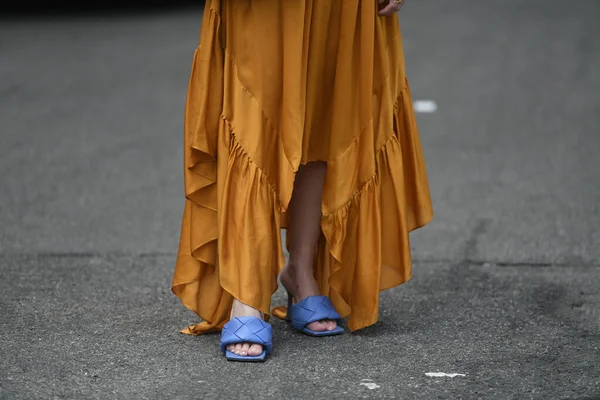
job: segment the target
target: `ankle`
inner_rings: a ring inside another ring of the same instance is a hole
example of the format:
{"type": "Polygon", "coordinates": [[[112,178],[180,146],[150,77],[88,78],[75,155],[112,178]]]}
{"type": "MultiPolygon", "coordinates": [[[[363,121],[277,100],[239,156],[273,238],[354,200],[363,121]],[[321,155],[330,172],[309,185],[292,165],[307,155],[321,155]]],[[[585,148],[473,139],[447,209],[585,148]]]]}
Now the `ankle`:
{"type": "MultiPolygon", "coordinates": [[[[295,285],[300,284],[309,280],[314,280],[314,276],[312,270],[305,266],[296,262],[290,260],[286,265],[281,274],[281,278],[285,286],[287,283],[295,285]]],[[[288,289],[292,289],[291,287],[288,289]]]]}
{"type": "Polygon", "coordinates": [[[258,310],[250,306],[249,306],[234,298],[233,304],[231,309],[230,318],[236,317],[249,316],[257,317],[262,319],[263,317],[262,313],[258,310]]]}
{"type": "Polygon", "coordinates": [[[288,291],[299,301],[306,297],[319,294],[319,290],[318,285],[314,277],[311,264],[309,268],[300,268],[291,260],[286,266],[280,275],[280,280],[285,289],[288,291]]]}

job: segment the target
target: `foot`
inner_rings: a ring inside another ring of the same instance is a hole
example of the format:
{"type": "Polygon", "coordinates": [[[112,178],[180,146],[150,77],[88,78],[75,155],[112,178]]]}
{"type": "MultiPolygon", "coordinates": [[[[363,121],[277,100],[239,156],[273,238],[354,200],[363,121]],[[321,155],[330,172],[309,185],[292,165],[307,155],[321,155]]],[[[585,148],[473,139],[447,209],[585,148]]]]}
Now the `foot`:
{"type": "MultiPolygon", "coordinates": [[[[231,344],[227,346],[227,350],[237,355],[244,356],[259,356],[263,351],[263,345],[245,342],[241,343],[231,344]]],[[[234,299],[232,308],[230,318],[246,316],[251,316],[263,319],[261,312],[234,299]]]]}
{"type": "MultiPolygon", "coordinates": [[[[294,297],[297,303],[298,302],[310,296],[320,295],[319,288],[317,283],[312,274],[302,272],[302,269],[295,267],[292,263],[288,263],[284,269],[280,273],[279,277],[282,284],[294,297]]],[[[337,326],[337,322],[332,320],[321,320],[307,324],[307,327],[312,330],[320,332],[334,330],[337,326]]]]}

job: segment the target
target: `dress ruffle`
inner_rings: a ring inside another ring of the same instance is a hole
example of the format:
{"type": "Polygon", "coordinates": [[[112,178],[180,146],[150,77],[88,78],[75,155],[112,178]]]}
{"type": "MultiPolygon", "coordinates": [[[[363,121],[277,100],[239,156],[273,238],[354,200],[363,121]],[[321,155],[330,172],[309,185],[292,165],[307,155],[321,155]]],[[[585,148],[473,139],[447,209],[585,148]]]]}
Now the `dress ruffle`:
{"type": "MultiPolygon", "coordinates": [[[[271,312],[271,296],[277,289],[277,275],[284,265],[280,231],[288,226],[286,212],[291,197],[295,173],[304,156],[296,158],[280,137],[279,126],[263,107],[259,98],[241,81],[236,60],[224,50],[223,37],[231,30],[223,28],[221,1],[209,0],[206,5],[199,46],[195,53],[186,103],[184,145],[186,201],[183,214],[180,243],[171,290],[204,321],[181,331],[190,335],[219,330],[227,322],[234,297],[270,316],[271,312]]],[[[409,87],[402,68],[374,93],[371,115],[345,148],[332,149],[328,164],[323,199],[322,235],[318,250],[316,276],[322,293],[330,296],[338,312],[344,317],[349,317],[348,326],[353,331],[377,322],[379,292],[406,282],[411,276],[409,232],[428,223],[433,215],[426,171],[413,110],[409,87]],[[380,99],[393,99],[388,107],[380,99]]],[[[271,313],[278,317],[285,317],[285,307],[275,307],[271,313]]]]}

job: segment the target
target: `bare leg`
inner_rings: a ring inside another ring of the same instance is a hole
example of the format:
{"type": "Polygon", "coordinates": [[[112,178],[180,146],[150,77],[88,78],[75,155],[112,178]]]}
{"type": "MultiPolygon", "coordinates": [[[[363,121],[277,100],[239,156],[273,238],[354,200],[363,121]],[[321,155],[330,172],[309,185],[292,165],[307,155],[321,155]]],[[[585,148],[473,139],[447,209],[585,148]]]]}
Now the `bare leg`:
{"type": "MultiPolygon", "coordinates": [[[[290,255],[289,262],[280,275],[281,282],[294,296],[297,302],[307,297],[320,294],[318,285],[314,277],[313,264],[318,241],[320,236],[320,225],[322,214],[321,209],[323,188],[327,166],[325,162],[310,162],[300,167],[295,179],[293,192],[289,207],[289,225],[287,233],[290,246],[290,255]]],[[[334,330],[337,325],[335,321],[326,320],[309,323],[308,328],[317,331],[334,330]]]]}

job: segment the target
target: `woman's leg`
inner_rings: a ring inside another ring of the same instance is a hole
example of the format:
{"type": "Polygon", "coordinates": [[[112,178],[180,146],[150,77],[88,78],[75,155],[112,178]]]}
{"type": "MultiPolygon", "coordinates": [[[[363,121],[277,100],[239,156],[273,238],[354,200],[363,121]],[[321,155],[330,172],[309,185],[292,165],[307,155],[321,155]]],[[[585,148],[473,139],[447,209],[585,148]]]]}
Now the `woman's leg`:
{"type": "MultiPolygon", "coordinates": [[[[293,295],[297,302],[307,297],[320,294],[318,285],[314,277],[313,265],[318,242],[321,232],[320,226],[322,214],[321,208],[323,188],[327,166],[325,162],[310,162],[299,168],[295,179],[292,197],[288,210],[289,224],[287,231],[288,236],[290,257],[287,265],[280,275],[281,282],[293,295]]],[[[307,328],[317,331],[333,330],[337,325],[335,321],[323,320],[310,323],[307,328]]]]}
{"type": "MultiPolygon", "coordinates": [[[[296,175],[292,197],[288,211],[289,215],[288,239],[290,243],[290,257],[287,265],[280,275],[281,282],[294,296],[299,301],[309,296],[320,294],[318,285],[314,277],[313,266],[316,249],[320,234],[322,193],[326,170],[326,162],[310,162],[300,167],[296,175]]],[[[259,355],[263,350],[262,346],[255,344],[241,343],[228,346],[229,350],[240,355],[259,355]]],[[[231,317],[248,316],[263,317],[259,311],[234,299],[231,317]]],[[[314,322],[308,325],[309,329],[317,331],[333,330],[337,325],[335,321],[324,320],[314,322]]]]}

